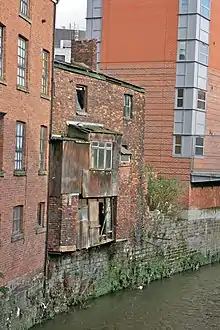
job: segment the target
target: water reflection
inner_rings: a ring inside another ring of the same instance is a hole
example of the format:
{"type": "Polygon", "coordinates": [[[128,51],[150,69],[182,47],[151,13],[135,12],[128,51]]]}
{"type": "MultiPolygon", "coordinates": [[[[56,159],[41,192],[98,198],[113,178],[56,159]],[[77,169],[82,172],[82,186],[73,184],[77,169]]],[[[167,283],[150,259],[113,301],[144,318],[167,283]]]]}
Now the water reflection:
{"type": "Polygon", "coordinates": [[[206,267],[195,273],[189,273],[175,276],[167,280],[154,282],[149,287],[142,291],[127,291],[103,297],[94,301],[91,307],[85,310],[74,311],[68,314],[58,316],[55,320],[50,321],[43,325],[33,328],[36,330],[125,330],[129,329],[136,330],[166,330],[170,329],[175,330],[186,330],[191,329],[195,330],[220,329],[220,264],[210,267],[206,267]]]}

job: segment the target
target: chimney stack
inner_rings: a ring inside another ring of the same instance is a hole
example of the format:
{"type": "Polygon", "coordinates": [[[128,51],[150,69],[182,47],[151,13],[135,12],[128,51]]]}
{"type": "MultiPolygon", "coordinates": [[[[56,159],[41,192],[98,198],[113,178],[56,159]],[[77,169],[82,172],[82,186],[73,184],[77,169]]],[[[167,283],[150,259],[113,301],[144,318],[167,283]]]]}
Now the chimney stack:
{"type": "Polygon", "coordinates": [[[96,71],[97,67],[97,42],[94,38],[90,40],[72,40],[71,49],[71,63],[75,62],[82,63],[86,64],[89,68],[95,71],[96,71]]]}

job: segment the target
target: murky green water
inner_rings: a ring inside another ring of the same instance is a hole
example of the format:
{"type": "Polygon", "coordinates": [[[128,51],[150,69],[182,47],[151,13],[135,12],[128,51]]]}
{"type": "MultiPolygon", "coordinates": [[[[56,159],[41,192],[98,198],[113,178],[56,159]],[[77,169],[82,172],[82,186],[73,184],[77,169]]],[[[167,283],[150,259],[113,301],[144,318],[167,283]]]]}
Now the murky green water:
{"type": "Polygon", "coordinates": [[[147,288],[143,290],[121,292],[117,294],[103,297],[94,301],[91,307],[85,310],[74,311],[57,317],[56,319],[35,328],[35,330],[126,330],[130,329],[139,330],[154,330],[171,329],[184,330],[191,329],[195,330],[212,329],[216,329],[220,330],[220,264],[210,267],[206,267],[197,272],[180,275],[175,276],[167,280],[154,282],[147,288]]]}

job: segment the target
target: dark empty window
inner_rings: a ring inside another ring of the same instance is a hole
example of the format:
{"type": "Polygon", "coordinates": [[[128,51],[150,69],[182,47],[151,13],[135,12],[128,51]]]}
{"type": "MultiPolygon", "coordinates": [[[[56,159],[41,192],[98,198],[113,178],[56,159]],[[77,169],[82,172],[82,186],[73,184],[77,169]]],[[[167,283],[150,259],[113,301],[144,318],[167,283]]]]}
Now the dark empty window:
{"type": "Polygon", "coordinates": [[[178,109],[179,107],[183,107],[184,103],[184,90],[183,88],[179,88],[178,90],[177,88],[177,105],[178,109]]]}
{"type": "Polygon", "coordinates": [[[92,142],[92,147],[91,145],[92,153],[92,157],[91,162],[92,162],[91,166],[93,170],[94,169],[107,170],[112,168],[112,143],[104,142],[92,142]]]}
{"type": "Polygon", "coordinates": [[[45,226],[45,204],[46,203],[42,202],[38,204],[38,226],[43,227],[45,226]]]}
{"type": "Polygon", "coordinates": [[[124,97],[124,118],[129,119],[133,118],[132,117],[132,104],[133,102],[132,95],[125,94],[124,97]]]}
{"type": "Polygon", "coordinates": [[[42,80],[41,93],[45,95],[48,95],[49,77],[49,53],[45,50],[43,50],[42,55],[42,80]]]}
{"type": "Polygon", "coordinates": [[[175,155],[181,155],[182,151],[182,137],[181,135],[178,135],[174,136],[174,151],[175,155]]]}
{"type": "Polygon", "coordinates": [[[87,100],[87,87],[85,86],[77,85],[76,88],[76,112],[78,113],[82,112],[86,112],[87,100]]]}
{"type": "Polygon", "coordinates": [[[179,41],[178,44],[178,60],[186,60],[186,42],[184,41],[179,41]]]}
{"type": "Polygon", "coordinates": [[[43,126],[41,126],[40,133],[40,170],[45,170],[46,168],[46,154],[47,138],[47,127],[43,126]]]}
{"type": "Polygon", "coordinates": [[[99,199],[98,202],[98,214],[100,229],[100,239],[101,241],[111,239],[113,238],[113,232],[112,205],[112,199],[108,198],[104,198],[106,199],[99,199]]]}
{"type": "Polygon", "coordinates": [[[203,155],[204,153],[204,138],[202,137],[196,137],[195,142],[195,155],[203,155]]]}
{"type": "Polygon", "coordinates": [[[65,55],[55,55],[55,60],[65,62],[65,55]]]}
{"type": "Polygon", "coordinates": [[[24,147],[25,129],[25,124],[22,122],[16,122],[16,136],[15,155],[15,170],[23,170],[24,168],[24,147]]]}
{"type": "Polygon", "coordinates": [[[13,212],[13,233],[12,231],[13,236],[15,236],[22,233],[23,231],[23,206],[19,205],[19,206],[14,207],[13,212]]]}
{"type": "Polygon", "coordinates": [[[202,90],[198,90],[197,104],[197,108],[200,109],[205,110],[206,108],[206,92],[202,90]]]}

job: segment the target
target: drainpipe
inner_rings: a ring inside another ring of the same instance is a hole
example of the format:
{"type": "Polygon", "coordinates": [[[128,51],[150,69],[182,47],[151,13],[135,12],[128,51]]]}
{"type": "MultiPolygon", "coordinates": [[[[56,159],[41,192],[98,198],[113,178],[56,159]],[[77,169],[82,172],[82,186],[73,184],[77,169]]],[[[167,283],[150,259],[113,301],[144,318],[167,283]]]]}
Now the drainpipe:
{"type": "Polygon", "coordinates": [[[53,35],[52,46],[53,44],[52,51],[52,56],[51,61],[52,59],[51,82],[51,107],[50,112],[49,133],[49,151],[48,172],[48,177],[47,190],[48,188],[47,197],[47,216],[46,231],[45,246],[45,250],[44,271],[44,288],[43,293],[44,291],[44,298],[46,295],[46,287],[48,275],[48,269],[47,265],[48,259],[48,230],[49,228],[48,223],[49,215],[50,195],[49,186],[50,174],[50,170],[52,154],[52,146],[51,142],[52,132],[53,117],[54,91],[54,57],[55,49],[54,51],[55,45],[55,34],[56,14],[57,4],[58,4],[60,0],[51,0],[54,4],[53,28],[53,35]]]}

